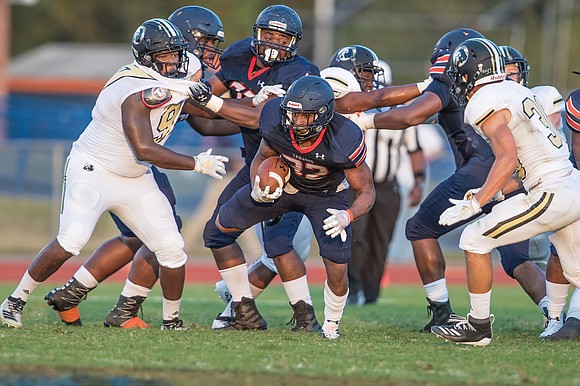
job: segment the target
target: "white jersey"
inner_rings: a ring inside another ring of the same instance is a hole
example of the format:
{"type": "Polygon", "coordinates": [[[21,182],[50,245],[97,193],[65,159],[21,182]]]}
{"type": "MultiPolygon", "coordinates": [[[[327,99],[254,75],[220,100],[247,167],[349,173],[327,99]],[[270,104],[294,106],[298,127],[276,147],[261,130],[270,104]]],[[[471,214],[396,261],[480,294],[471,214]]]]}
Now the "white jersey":
{"type": "Polygon", "coordinates": [[[128,96],[149,89],[153,89],[153,93],[163,99],[169,94],[169,98],[163,103],[151,109],[150,118],[154,141],[158,144],[163,145],[171,134],[177,121],[184,103],[188,96],[187,89],[193,82],[180,79],[171,79],[163,77],[150,69],[134,63],[123,67],[109,80],[99,95],[92,113],[92,120],[80,136],[78,140],[74,142],[71,154],[78,152],[84,153],[96,162],[104,166],[110,172],[127,177],[138,177],[147,172],[151,164],[137,160],[123,130],[122,122],[121,105],[128,96]]]}
{"type": "Polygon", "coordinates": [[[550,122],[543,108],[532,91],[512,81],[505,81],[498,83],[486,85],[475,93],[467,105],[465,111],[465,122],[473,126],[477,132],[487,140],[486,136],[481,130],[481,126],[486,119],[494,113],[503,109],[508,109],[511,113],[511,119],[508,125],[514,137],[518,155],[519,165],[517,172],[526,190],[529,190],[551,184],[549,181],[570,175],[573,167],[569,159],[569,150],[565,140],[550,122]]]}

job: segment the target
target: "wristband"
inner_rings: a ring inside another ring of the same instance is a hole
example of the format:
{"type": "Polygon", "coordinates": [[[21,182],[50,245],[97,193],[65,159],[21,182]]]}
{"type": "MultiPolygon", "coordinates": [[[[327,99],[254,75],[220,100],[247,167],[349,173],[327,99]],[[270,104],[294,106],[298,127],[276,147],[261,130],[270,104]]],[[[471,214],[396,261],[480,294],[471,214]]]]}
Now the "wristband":
{"type": "Polygon", "coordinates": [[[358,125],[362,131],[364,131],[368,129],[374,129],[375,127],[374,121],[374,117],[377,113],[366,113],[362,112],[358,118],[358,125]]]}
{"type": "Polygon", "coordinates": [[[212,95],[205,106],[208,109],[216,113],[222,108],[223,104],[223,99],[217,96],[213,95],[212,95]]]}
{"type": "Polygon", "coordinates": [[[347,214],[348,213],[350,220],[351,223],[354,219],[354,216],[351,210],[350,209],[346,209],[347,214]]]}

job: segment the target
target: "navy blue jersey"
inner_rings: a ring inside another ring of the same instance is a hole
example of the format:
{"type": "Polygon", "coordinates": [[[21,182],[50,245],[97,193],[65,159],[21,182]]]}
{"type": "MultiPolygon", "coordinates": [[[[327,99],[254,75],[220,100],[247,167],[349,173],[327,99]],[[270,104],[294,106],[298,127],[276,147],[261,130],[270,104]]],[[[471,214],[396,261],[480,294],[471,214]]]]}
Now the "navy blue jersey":
{"type": "Polygon", "coordinates": [[[446,134],[454,155],[457,168],[464,164],[473,156],[477,156],[485,160],[493,155],[491,148],[483,138],[478,134],[474,130],[469,124],[464,123],[464,114],[463,109],[458,106],[452,98],[449,90],[450,86],[442,80],[436,78],[431,83],[426,90],[435,94],[441,100],[442,108],[439,113],[439,122],[446,134]]]}
{"type": "Polygon", "coordinates": [[[335,114],[328,127],[323,130],[314,144],[308,148],[301,148],[296,144],[292,143],[285,135],[285,130],[281,124],[281,98],[276,98],[267,102],[261,113],[260,120],[260,129],[262,137],[271,148],[283,156],[291,167],[290,184],[299,190],[303,192],[315,195],[326,195],[335,193],[345,177],[344,170],[357,167],[365,161],[367,151],[362,131],[355,123],[339,114],[335,114]]]}
{"type": "MultiPolygon", "coordinates": [[[[317,66],[300,56],[296,56],[291,61],[275,63],[270,67],[261,68],[256,67],[256,58],[251,49],[251,37],[235,42],[226,49],[220,58],[221,68],[215,75],[230,91],[230,96],[237,99],[255,96],[264,85],[282,85],[285,90],[297,79],[307,74],[319,76],[320,72],[317,66]]],[[[258,130],[241,127],[242,138],[244,143],[246,164],[250,164],[257,151],[261,139],[258,130]]]]}

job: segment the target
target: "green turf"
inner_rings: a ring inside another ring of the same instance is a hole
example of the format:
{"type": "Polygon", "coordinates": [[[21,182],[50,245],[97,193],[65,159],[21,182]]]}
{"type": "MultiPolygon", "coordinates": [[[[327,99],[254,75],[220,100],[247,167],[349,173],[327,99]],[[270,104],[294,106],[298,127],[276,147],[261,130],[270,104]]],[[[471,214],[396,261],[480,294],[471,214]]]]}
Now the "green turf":
{"type": "MultiPolygon", "coordinates": [[[[65,327],[41,298],[52,286],[41,286],[25,307],[23,330],[0,328],[0,370],[4,377],[0,384],[31,384],[24,382],[50,379],[58,385],[81,384],[214,385],[219,384],[358,385],[376,384],[397,385],[580,385],[578,342],[542,342],[537,337],[542,330],[542,319],[539,311],[518,287],[498,287],[493,290],[492,309],[496,316],[493,343],[487,347],[466,347],[448,343],[430,334],[421,334],[416,331],[428,321],[422,287],[388,287],[377,304],[363,307],[347,306],[341,325],[342,338],[337,341],[329,341],[309,333],[292,333],[286,323],[291,319],[291,311],[281,286],[270,287],[258,300],[258,306],[271,327],[265,332],[211,331],[210,321],[223,307],[210,286],[187,286],[182,308],[182,317],[190,327],[190,331],[160,331],[161,303],[160,291],[156,288],[144,305],[144,320],[155,327],[149,330],[104,329],[101,322],[118,297],[120,285],[104,285],[94,291],[80,307],[85,327],[65,327]]],[[[466,314],[468,306],[468,296],[464,287],[452,287],[451,294],[457,313],[466,314]]],[[[313,286],[312,291],[318,318],[322,319],[322,288],[313,286]]],[[[13,286],[0,285],[0,296],[5,297],[12,291],[13,286]]]]}

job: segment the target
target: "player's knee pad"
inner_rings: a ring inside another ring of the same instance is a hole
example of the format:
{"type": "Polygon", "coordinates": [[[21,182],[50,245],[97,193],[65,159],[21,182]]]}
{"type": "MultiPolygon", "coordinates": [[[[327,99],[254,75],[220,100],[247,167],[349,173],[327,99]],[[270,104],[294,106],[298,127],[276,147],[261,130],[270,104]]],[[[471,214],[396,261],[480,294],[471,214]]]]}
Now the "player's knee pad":
{"type": "Polygon", "coordinates": [[[242,232],[225,233],[218,229],[215,223],[215,217],[212,217],[206,224],[203,233],[203,238],[205,247],[212,249],[218,249],[235,243],[237,239],[242,232]]]}
{"type": "Polygon", "coordinates": [[[489,253],[495,246],[495,240],[488,237],[482,235],[477,228],[476,223],[472,223],[465,228],[461,235],[459,243],[459,247],[463,250],[469,252],[482,254],[489,253]]]}
{"type": "Polygon", "coordinates": [[[66,251],[74,255],[78,255],[90,237],[90,233],[82,222],[78,221],[73,221],[68,225],[66,230],[61,231],[57,236],[57,240],[61,247],[66,251]]]}
{"type": "Polygon", "coordinates": [[[405,234],[406,238],[410,241],[417,240],[422,240],[427,238],[431,238],[435,237],[431,229],[424,225],[425,224],[418,211],[416,214],[407,220],[405,228],[405,234]]]}
{"type": "Polygon", "coordinates": [[[178,268],[184,265],[187,260],[187,254],[183,251],[184,245],[183,239],[179,233],[176,233],[165,237],[160,246],[155,250],[155,254],[160,265],[169,268],[178,268]]]}

